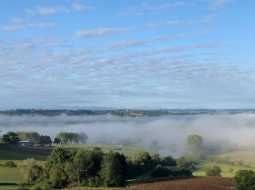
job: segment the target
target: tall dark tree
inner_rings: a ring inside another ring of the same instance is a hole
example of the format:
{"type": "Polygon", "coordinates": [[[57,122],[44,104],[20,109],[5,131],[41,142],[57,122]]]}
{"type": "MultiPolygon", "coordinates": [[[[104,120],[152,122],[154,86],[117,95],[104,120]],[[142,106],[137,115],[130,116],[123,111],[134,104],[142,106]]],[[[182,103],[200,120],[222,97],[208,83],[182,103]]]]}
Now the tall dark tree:
{"type": "Polygon", "coordinates": [[[122,186],[125,182],[127,171],[127,164],[125,156],[119,153],[115,152],[111,152],[107,154],[106,154],[103,160],[102,167],[101,172],[100,170],[100,175],[105,186],[109,186],[111,187],[118,186],[122,186]]]}

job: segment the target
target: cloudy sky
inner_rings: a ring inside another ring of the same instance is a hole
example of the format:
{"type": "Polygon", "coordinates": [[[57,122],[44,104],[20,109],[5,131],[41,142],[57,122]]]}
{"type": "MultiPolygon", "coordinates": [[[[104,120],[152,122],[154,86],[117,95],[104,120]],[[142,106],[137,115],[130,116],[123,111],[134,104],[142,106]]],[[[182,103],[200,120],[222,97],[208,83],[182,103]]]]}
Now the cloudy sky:
{"type": "Polygon", "coordinates": [[[24,1],[16,0],[0,0],[0,109],[31,108],[86,108],[90,107],[107,108],[255,108],[255,65],[254,60],[255,32],[254,13],[255,0],[130,0],[28,0],[24,1]]]}

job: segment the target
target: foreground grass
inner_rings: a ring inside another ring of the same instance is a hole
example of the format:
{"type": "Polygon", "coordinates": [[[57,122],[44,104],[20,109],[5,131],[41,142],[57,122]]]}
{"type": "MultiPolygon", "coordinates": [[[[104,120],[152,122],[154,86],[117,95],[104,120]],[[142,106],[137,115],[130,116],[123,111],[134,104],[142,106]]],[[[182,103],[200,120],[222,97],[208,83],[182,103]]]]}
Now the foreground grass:
{"type": "Polygon", "coordinates": [[[22,175],[19,169],[15,167],[15,168],[6,167],[0,166],[0,183],[20,183],[22,180],[22,175]]]}

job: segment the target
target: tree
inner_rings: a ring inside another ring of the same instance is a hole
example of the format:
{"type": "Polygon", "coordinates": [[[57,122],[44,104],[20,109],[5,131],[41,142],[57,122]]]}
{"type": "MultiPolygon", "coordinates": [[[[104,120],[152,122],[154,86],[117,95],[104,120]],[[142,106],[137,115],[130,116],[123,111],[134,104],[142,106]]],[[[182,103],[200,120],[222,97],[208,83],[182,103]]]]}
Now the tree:
{"type": "Polygon", "coordinates": [[[177,167],[182,169],[186,169],[192,171],[194,171],[196,168],[197,163],[191,160],[184,157],[180,157],[180,158],[176,160],[177,167]]]}
{"type": "Polygon", "coordinates": [[[206,169],[206,175],[209,176],[221,176],[221,172],[222,172],[221,168],[218,166],[213,166],[206,169]]]}
{"type": "Polygon", "coordinates": [[[55,165],[57,166],[50,168],[49,173],[49,179],[48,177],[49,183],[53,186],[51,187],[58,188],[63,188],[67,186],[69,181],[68,180],[68,173],[67,175],[63,167],[64,166],[59,165],[55,165]]]}
{"type": "Polygon", "coordinates": [[[86,135],[83,131],[82,133],[79,134],[79,143],[84,144],[86,144],[88,139],[87,133],[86,135]]]}
{"type": "Polygon", "coordinates": [[[40,137],[40,141],[39,144],[41,145],[45,145],[50,146],[52,143],[51,137],[49,136],[45,136],[41,135],[40,137]]]}
{"type": "Polygon", "coordinates": [[[196,135],[189,135],[187,138],[187,142],[188,154],[191,158],[196,160],[198,159],[202,159],[204,157],[204,153],[203,140],[202,136],[196,135]]]}
{"type": "Polygon", "coordinates": [[[236,190],[255,190],[255,175],[254,171],[250,170],[241,170],[237,172],[235,176],[236,186],[236,190]]]}
{"type": "Polygon", "coordinates": [[[13,132],[8,132],[8,133],[3,135],[2,142],[8,144],[16,144],[20,141],[19,140],[17,133],[13,132]]]}
{"type": "Polygon", "coordinates": [[[164,157],[161,161],[161,165],[166,166],[176,166],[177,164],[175,158],[174,160],[171,156],[168,156],[164,157]]]}
{"type": "Polygon", "coordinates": [[[46,165],[46,169],[48,170],[58,165],[62,165],[62,167],[65,163],[65,162],[70,160],[71,158],[71,152],[68,151],[63,148],[59,147],[58,147],[54,149],[53,150],[47,160],[46,165]]]}
{"type": "Polygon", "coordinates": [[[67,169],[65,167],[66,163],[71,162],[72,162],[72,153],[60,147],[58,147],[54,149],[47,160],[45,167],[46,179],[48,179],[49,183],[55,188],[62,188],[67,186],[70,182],[69,180],[71,179],[67,176],[69,176],[65,169],[67,169]]]}
{"type": "Polygon", "coordinates": [[[40,134],[36,132],[17,132],[17,134],[20,140],[29,140],[34,144],[39,144],[40,142],[40,134]]]}
{"type": "Polygon", "coordinates": [[[61,140],[57,137],[55,137],[54,140],[54,144],[61,144],[61,140]]]}
{"type": "Polygon", "coordinates": [[[120,186],[124,185],[127,171],[127,164],[125,156],[117,152],[108,152],[110,153],[106,154],[103,160],[102,164],[102,168],[100,172],[100,175],[102,179],[104,185],[107,186],[113,187],[116,186],[120,186]]]}
{"type": "Polygon", "coordinates": [[[81,133],[79,134],[80,133],[65,132],[61,132],[59,133],[58,133],[55,139],[59,139],[62,144],[77,143],[86,143],[86,142],[88,138],[86,134],[85,133],[81,133]]]}
{"type": "Polygon", "coordinates": [[[101,165],[103,158],[104,155],[100,148],[95,148],[92,150],[79,150],[74,156],[74,160],[73,158],[74,165],[79,174],[79,179],[78,183],[80,183],[80,181],[85,181],[89,179],[94,178],[99,176],[99,172],[101,168],[101,165]]]}
{"type": "Polygon", "coordinates": [[[41,166],[37,165],[36,161],[33,159],[28,159],[26,160],[25,160],[21,168],[23,174],[24,180],[24,182],[28,184],[32,184],[41,177],[42,177],[43,170],[41,166]]]}

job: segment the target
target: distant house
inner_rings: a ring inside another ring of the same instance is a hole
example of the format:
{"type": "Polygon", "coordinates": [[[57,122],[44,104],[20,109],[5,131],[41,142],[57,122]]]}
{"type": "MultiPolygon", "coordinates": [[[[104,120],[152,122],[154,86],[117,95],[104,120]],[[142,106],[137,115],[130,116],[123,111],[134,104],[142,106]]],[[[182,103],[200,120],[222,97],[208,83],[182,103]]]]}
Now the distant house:
{"type": "Polygon", "coordinates": [[[24,147],[32,147],[33,145],[33,143],[29,140],[22,140],[24,141],[19,141],[18,144],[19,146],[24,147]]]}

